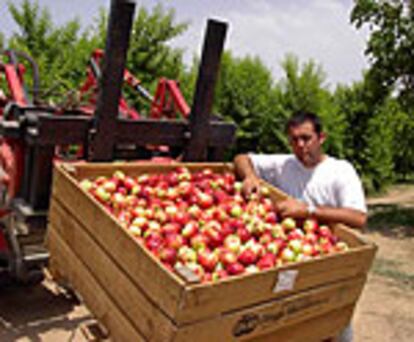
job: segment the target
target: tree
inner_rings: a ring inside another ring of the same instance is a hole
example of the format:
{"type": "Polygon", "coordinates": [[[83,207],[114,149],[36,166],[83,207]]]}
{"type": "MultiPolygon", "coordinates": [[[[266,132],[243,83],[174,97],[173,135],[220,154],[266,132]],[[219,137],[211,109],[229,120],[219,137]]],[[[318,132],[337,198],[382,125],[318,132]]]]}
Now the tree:
{"type": "Polygon", "coordinates": [[[393,154],[394,158],[395,172],[400,175],[405,175],[412,172],[414,165],[414,156],[412,150],[414,143],[414,60],[411,55],[414,50],[414,2],[403,0],[360,0],[356,2],[351,14],[351,21],[358,28],[368,26],[370,35],[365,52],[370,61],[370,66],[366,74],[365,83],[366,94],[369,98],[372,112],[383,113],[383,108],[391,108],[396,118],[387,115],[382,118],[388,127],[394,127],[397,133],[396,137],[399,143],[394,145],[396,149],[393,154]],[[393,126],[393,123],[398,121],[398,125],[393,126]],[[390,101],[394,104],[389,105],[390,101]]]}
{"type": "Polygon", "coordinates": [[[268,132],[263,129],[263,125],[272,114],[273,109],[271,91],[272,93],[272,77],[270,72],[264,65],[259,58],[249,56],[241,58],[236,58],[232,56],[230,52],[226,52],[222,59],[219,78],[216,90],[215,104],[214,109],[226,119],[233,121],[238,125],[236,146],[235,148],[237,152],[243,152],[268,149],[271,146],[266,146],[263,142],[266,138],[268,132]]]}
{"type": "Polygon", "coordinates": [[[351,22],[358,28],[367,25],[370,31],[370,35],[365,53],[369,58],[371,64],[368,75],[372,88],[376,90],[376,97],[381,100],[386,98],[386,96],[392,92],[396,94],[405,108],[414,108],[414,60],[412,57],[412,51],[414,51],[414,2],[405,0],[357,0],[351,14],[351,22]]]}

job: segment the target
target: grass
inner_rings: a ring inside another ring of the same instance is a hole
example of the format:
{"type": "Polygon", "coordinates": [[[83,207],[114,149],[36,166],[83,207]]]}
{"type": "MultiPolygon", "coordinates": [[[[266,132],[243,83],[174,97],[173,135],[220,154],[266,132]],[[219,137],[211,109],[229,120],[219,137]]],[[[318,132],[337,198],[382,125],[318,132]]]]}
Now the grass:
{"type": "Polygon", "coordinates": [[[398,265],[402,263],[396,261],[380,258],[375,259],[372,269],[372,272],[377,275],[385,277],[391,279],[396,282],[399,286],[410,289],[410,290],[414,290],[414,274],[409,274],[398,270],[398,265]]]}

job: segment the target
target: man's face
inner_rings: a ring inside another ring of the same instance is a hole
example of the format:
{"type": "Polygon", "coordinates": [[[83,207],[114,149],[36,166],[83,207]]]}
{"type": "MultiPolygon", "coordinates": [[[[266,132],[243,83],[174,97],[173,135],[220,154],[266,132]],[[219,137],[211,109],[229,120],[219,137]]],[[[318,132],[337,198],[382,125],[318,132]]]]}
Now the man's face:
{"type": "Polygon", "coordinates": [[[305,121],[304,123],[299,125],[290,127],[288,133],[290,145],[291,145],[293,152],[299,160],[303,163],[305,167],[313,167],[317,165],[322,159],[322,151],[321,146],[325,140],[325,134],[320,132],[319,136],[315,131],[313,123],[309,121],[305,121]]]}

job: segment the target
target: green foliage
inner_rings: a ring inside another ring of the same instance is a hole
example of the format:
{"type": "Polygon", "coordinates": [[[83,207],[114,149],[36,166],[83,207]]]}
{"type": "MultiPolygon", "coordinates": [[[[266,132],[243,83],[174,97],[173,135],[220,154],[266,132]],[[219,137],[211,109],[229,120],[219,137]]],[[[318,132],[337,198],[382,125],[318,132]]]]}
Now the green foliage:
{"type": "Polygon", "coordinates": [[[361,0],[356,1],[351,16],[351,21],[358,28],[367,25],[371,33],[368,42],[366,50],[366,55],[370,58],[371,66],[369,72],[369,76],[375,84],[376,94],[378,98],[383,99],[392,91],[396,92],[401,102],[405,108],[412,108],[414,105],[414,61],[412,57],[412,52],[414,49],[414,2],[403,0],[361,0]]]}
{"type": "Polygon", "coordinates": [[[264,146],[263,141],[267,141],[269,132],[264,128],[273,117],[274,112],[273,101],[271,94],[272,88],[272,79],[270,71],[266,68],[259,58],[246,57],[244,58],[234,58],[230,53],[226,53],[222,60],[220,78],[217,86],[215,108],[225,118],[230,119],[238,125],[236,151],[252,151],[257,150],[262,151],[268,149],[270,146],[264,146]]]}
{"type": "MultiPolygon", "coordinates": [[[[413,122],[414,116],[414,60],[411,55],[414,48],[414,2],[402,0],[360,0],[355,2],[351,17],[352,23],[358,28],[368,26],[370,34],[365,53],[369,58],[371,64],[366,76],[366,95],[370,98],[369,105],[372,111],[382,112],[382,119],[385,125],[393,128],[396,141],[393,145],[393,156],[394,172],[396,176],[405,176],[413,172],[414,163],[413,142],[414,126],[413,122]],[[390,98],[396,99],[398,103],[394,101],[391,109],[389,103],[390,98]],[[393,116],[385,112],[392,110],[393,116]]],[[[384,141],[378,143],[384,145],[384,141]]]]}

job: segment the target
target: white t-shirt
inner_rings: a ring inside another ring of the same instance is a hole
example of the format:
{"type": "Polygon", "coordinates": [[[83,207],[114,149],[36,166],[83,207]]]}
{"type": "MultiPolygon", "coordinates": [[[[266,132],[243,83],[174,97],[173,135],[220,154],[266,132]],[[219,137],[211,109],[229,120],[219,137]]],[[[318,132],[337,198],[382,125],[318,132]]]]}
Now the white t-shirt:
{"type": "Polygon", "coordinates": [[[262,178],[291,196],[313,205],[355,209],[363,212],[367,212],[364,193],[361,182],[353,166],[347,160],[341,160],[328,156],[314,168],[307,168],[293,155],[289,154],[248,154],[257,173],[262,178]]]}

